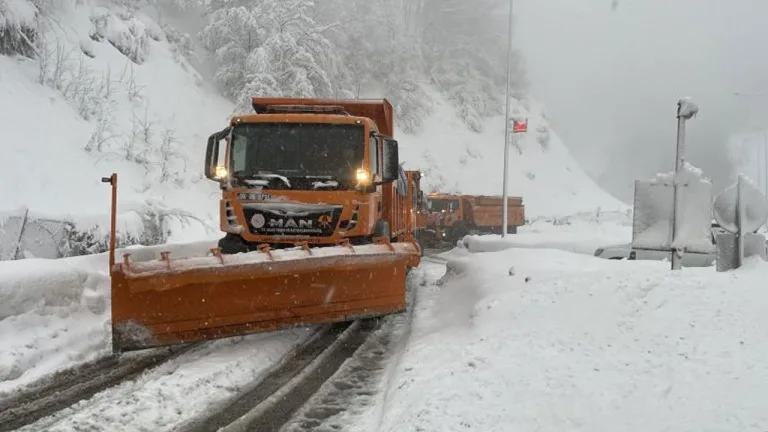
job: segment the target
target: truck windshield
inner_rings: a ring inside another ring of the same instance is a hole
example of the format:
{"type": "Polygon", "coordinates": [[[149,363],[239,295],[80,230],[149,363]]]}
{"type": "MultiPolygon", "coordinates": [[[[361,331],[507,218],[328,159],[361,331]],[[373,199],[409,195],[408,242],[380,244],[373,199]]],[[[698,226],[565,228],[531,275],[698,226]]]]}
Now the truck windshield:
{"type": "Polygon", "coordinates": [[[254,123],[235,126],[232,133],[231,156],[231,170],[236,178],[257,180],[285,178],[288,189],[317,189],[319,184],[332,185],[336,188],[353,188],[356,169],[362,167],[365,149],[364,138],[364,129],[362,125],[317,123],[254,123]],[[311,182],[290,181],[309,178],[311,182]]]}
{"type": "Polygon", "coordinates": [[[435,211],[442,212],[440,211],[450,212],[456,210],[458,207],[458,200],[438,199],[430,199],[430,205],[431,203],[430,210],[435,211]]]}

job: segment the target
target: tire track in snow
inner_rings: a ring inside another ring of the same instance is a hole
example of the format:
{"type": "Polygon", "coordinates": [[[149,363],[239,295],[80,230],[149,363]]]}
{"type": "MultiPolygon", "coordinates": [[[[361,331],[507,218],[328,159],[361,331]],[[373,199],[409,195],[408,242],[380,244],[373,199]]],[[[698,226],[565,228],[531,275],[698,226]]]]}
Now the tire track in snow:
{"type": "Polygon", "coordinates": [[[320,431],[338,431],[351,424],[369,420],[367,425],[357,425],[359,430],[373,430],[379,413],[371,410],[381,410],[386,398],[386,390],[393,368],[399,364],[400,358],[410,335],[411,321],[417,305],[417,290],[428,283],[428,277],[424,271],[419,271],[409,275],[407,310],[400,314],[383,317],[380,328],[373,332],[370,336],[318,390],[281,430],[287,432],[320,431]]]}
{"type": "MultiPolygon", "coordinates": [[[[377,397],[376,385],[386,372],[388,361],[395,357],[402,341],[407,337],[418,287],[426,284],[426,276],[420,272],[409,276],[408,308],[405,312],[391,316],[331,324],[285,359],[249,390],[232,400],[208,417],[194,420],[179,429],[185,432],[201,432],[215,430],[230,432],[257,430],[266,432],[294,428],[314,430],[326,420],[331,419],[351,406],[352,401],[361,396],[372,400],[377,397]]],[[[446,260],[423,258],[434,264],[444,264],[446,260]]]]}
{"type": "Polygon", "coordinates": [[[185,432],[201,432],[213,430],[221,430],[226,432],[255,430],[264,431],[279,430],[292,416],[349,357],[364,343],[371,332],[378,328],[380,320],[376,318],[370,318],[349,322],[336,323],[327,326],[317,335],[286,358],[249,390],[232,400],[208,417],[190,422],[179,429],[185,432]]]}
{"type": "Polygon", "coordinates": [[[112,355],[81,365],[66,369],[27,387],[14,396],[0,401],[0,432],[11,431],[33,423],[91,397],[100,392],[137,376],[146,370],[171,360],[194,348],[200,344],[190,344],[181,346],[157,349],[147,353],[139,353],[127,355],[112,355]]]}

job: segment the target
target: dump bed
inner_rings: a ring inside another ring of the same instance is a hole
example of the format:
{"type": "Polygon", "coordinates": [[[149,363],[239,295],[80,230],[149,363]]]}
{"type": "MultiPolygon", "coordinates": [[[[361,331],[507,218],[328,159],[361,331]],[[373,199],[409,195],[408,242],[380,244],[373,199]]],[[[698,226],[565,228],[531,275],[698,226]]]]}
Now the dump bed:
{"type": "MultiPolygon", "coordinates": [[[[503,197],[499,196],[472,196],[469,197],[473,207],[473,216],[474,222],[477,227],[499,227],[503,225],[503,197]]],[[[508,197],[508,226],[521,226],[525,224],[525,217],[523,199],[520,197],[508,197]]]]}
{"type": "Polygon", "coordinates": [[[341,107],[346,113],[352,116],[369,118],[375,122],[381,134],[392,137],[394,136],[393,123],[393,106],[385,99],[361,99],[357,100],[327,99],[280,98],[254,97],[252,100],[252,107],[256,113],[262,113],[267,112],[270,106],[281,105],[289,105],[319,107],[320,106],[326,107],[335,106],[341,107]]]}

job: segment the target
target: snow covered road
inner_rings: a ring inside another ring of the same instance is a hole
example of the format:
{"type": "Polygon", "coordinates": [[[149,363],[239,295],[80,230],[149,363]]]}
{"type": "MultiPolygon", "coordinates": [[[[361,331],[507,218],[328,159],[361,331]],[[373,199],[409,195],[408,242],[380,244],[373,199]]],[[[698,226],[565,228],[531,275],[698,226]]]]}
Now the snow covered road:
{"type": "Polygon", "coordinates": [[[209,412],[224,401],[241,393],[243,386],[256,380],[284,357],[292,348],[305,340],[313,330],[303,328],[289,331],[253,335],[207,343],[153,369],[134,380],[127,381],[19,430],[24,431],[42,431],[104,430],[107,424],[120,430],[143,431],[173,431],[178,424],[209,412]]]}

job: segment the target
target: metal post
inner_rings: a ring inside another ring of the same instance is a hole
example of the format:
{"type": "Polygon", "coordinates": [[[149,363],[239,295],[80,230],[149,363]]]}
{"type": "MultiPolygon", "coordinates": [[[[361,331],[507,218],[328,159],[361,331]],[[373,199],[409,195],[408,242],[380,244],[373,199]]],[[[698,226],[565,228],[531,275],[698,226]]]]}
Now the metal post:
{"type": "Polygon", "coordinates": [[[502,193],[503,197],[502,210],[502,237],[506,237],[508,230],[508,176],[510,140],[510,107],[511,103],[510,98],[510,84],[511,64],[512,42],[513,6],[513,0],[510,0],[509,9],[508,38],[507,64],[506,79],[506,97],[505,120],[504,155],[503,182],[503,188],[502,193]]]}
{"type": "Polygon", "coordinates": [[[112,270],[115,264],[116,233],[117,191],[117,174],[113,173],[110,177],[102,177],[102,183],[109,183],[111,186],[111,202],[110,225],[109,259],[109,274],[112,275],[112,270]]]}
{"type": "MultiPolygon", "coordinates": [[[[676,150],[676,155],[675,174],[673,184],[674,195],[673,200],[672,229],[672,243],[673,245],[681,229],[679,225],[682,213],[682,185],[678,185],[678,175],[682,169],[685,162],[685,119],[680,114],[682,102],[678,102],[678,128],[676,150]]],[[[673,247],[671,265],[672,270],[680,270],[682,266],[681,258],[677,251],[673,247]]]]}
{"type": "Polygon", "coordinates": [[[766,197],[768,197],[768,129],[765,129],[764,132],[764,160],[765,166],[764,164],[765,187],[764,192],[766,197]]]}
{"type": "Polygon", "coordinates": [[[737,249],[736,268],[740,268],[743,264],[744,256],[744,238],[745,240],[743,229],[743,217],[745,213],[742,196],[742,175],[739,175],[737,180],[736,211],[736,219],[737,231],[736,235],[737,249]]]}

